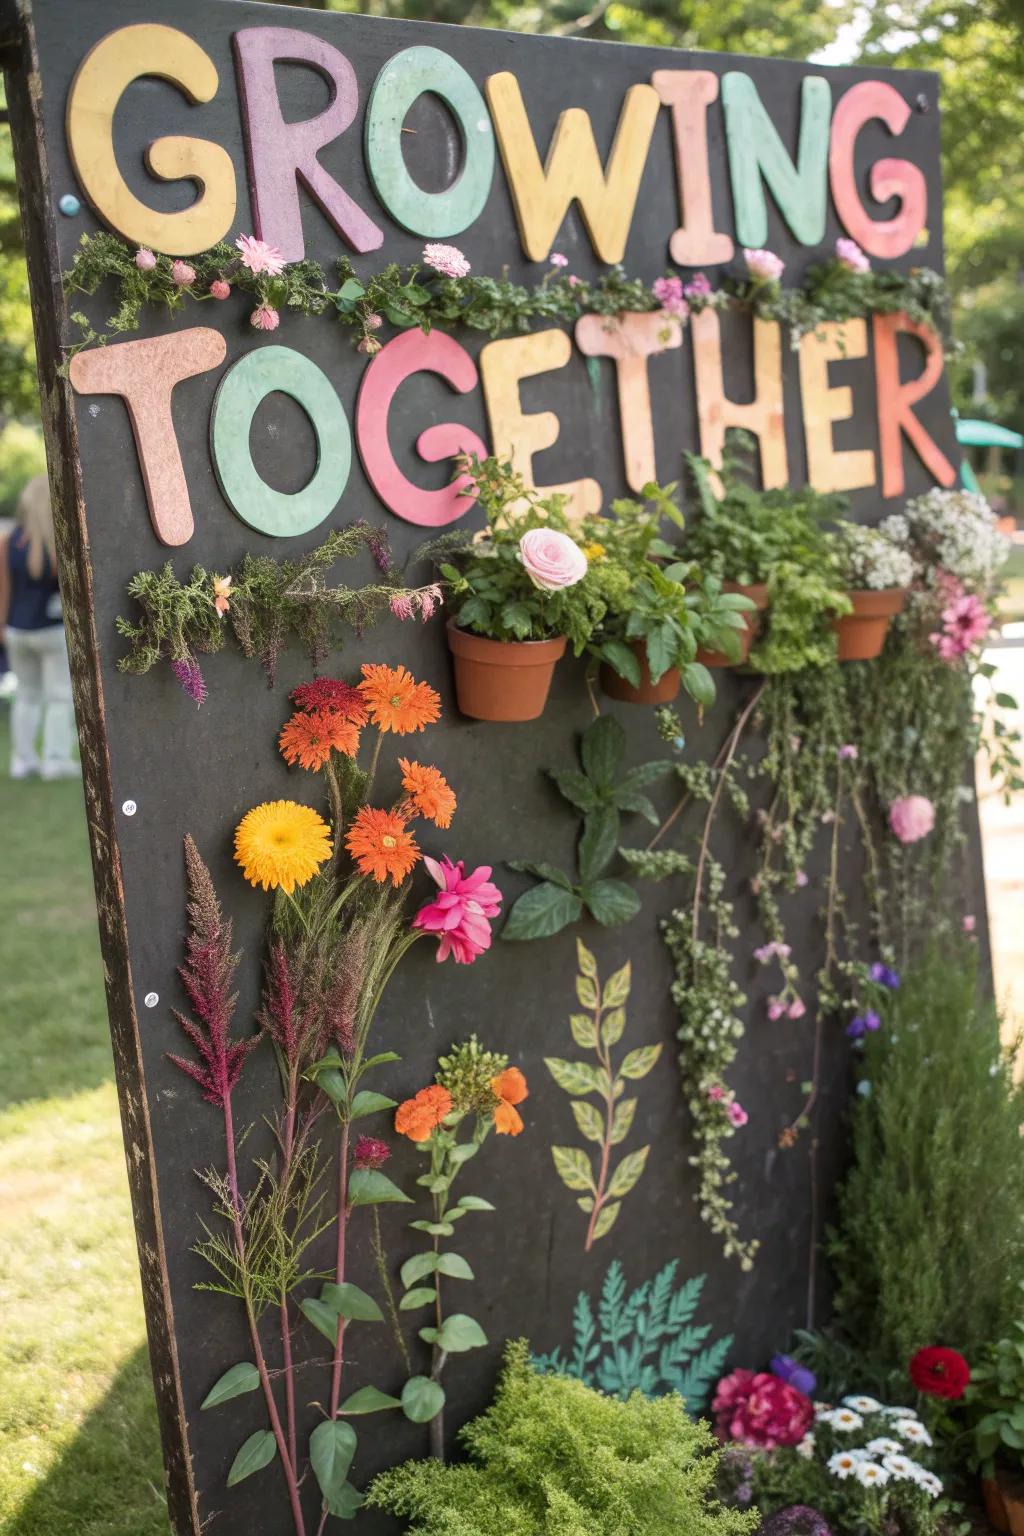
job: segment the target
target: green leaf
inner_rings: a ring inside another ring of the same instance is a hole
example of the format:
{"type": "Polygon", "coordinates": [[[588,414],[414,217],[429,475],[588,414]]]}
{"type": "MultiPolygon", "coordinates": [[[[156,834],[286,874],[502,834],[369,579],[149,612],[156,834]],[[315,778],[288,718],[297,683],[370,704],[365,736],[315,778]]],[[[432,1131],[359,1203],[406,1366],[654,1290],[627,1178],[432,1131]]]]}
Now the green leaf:
{"type": "Polygon", "coordinates": [[[436,1300],[436,1289],[429,1287],[416,1287],[406,1292],[398,1303],[399,1310],[415,1310],[422,1306],[432,1303],[436,1300]]]}
{"type": "Polygon", "coordinates": [[[578,1127],[583,1135],[588,1139],[596,1143],[601,1143],[604,1137],[605,1123],[604,1119],[596,1107],[592,1106],[586,1100],[574,1099],[570,1105],[578,1127]]]}
{"type": "Polygon", "coordinates": [[[349,1203],[354,1207],[383,1203],[412,1203],[410,1197],[406,1195],[385,1175],[378,1169],[365,1168],[361,1169],[357,1168],[351,1173],[349,1181],[349,1203]]]}
{"type": "Polygon", "coordinates": [[[344,1077],[338,1069],[327,1067],[317,1072],[315,1080],[317,1085],[337,1107],[342,1105],[347,1098],[348,1086],[344,1077]]]}
{"type": "Polygon", "coordinates": [[[349,278],[343,283],[338,291],[338,296],[348,301],[353,302],[363,297],[366,291],[364,286],[357,278],[349,278]]]}
{"type": "Polygon", "coordinates": [[[436,1342],[438,1347],[448,1353],[461,1353],[473,1348],[486,1346],[487,1338],[479,1324],[467,1315],[455,1313],[446,1318],[437,1336],[436,1342]]]}
{"type": "Polygon", "coordinates": [[[650,1147],[647,1146],[625,1156],[617,1166],[607,1187],[607,1195],[613,1198],[620,1198],[629,1193],[638,1181],[644,1170],[650,1147]]]}
{"type": "Polygon", "coordinates": [[[338,1314],[317,1298],[303,1298],[300,1302],[300,1309],[309,1322],[333,1345],[336,1341],[338,1326],[338,1314]]]}
{"type": "Polygon", "coordinates": [[[996,706],[1005,709],[1014,710],[1018,707],[1016,697],[1005,692],[1000,691],[995,693],[994,700],[996,706]]]}
{"type": "Polygon", "coordinates": [[[609,639],[604,642],[599,650],[600,658],[610,666],[615,673],[633,686],[638,688],[641,684],[642,676],[639,660],[631,647],[621,640],[609,639]]]}
{"type": "Polygon", "coordinates": [[[594,1191],[595,1187],[589,1160],[584,1152],[577,1148],[552,1146],[552,1153],[557,1172],[569,1189],[580,1191],[594,1191]]]}
{"type": "Polygon", "coordinates": [[[616,1221],[620,1208],[620,1203],[614,1202],[603,1206],[596,1219],[593,1235],[595,1241],[609,1232],[616,1221]]]}
{"type": "Polygon", "coordinates": [[[358,1512],[364,1501],[364,1495],[346,1480],[334,1497],[327,1501],[328,1512],[335,1517],[343,1519],[353,1519],[358,1512]]]}
{"type": "Polygon", "coordinates": [[[211,1389],[200,1405],[202,1410],[214,1407],[239,1395],[256,1390],[260,1384],[260,1377],[256,1366],[249,1361],[238,1363],[223,1374],[211,1389]]]}
{"type": "Polygon", "coordinates": [[[309,1446],[310,1462],[322,1494],[329,1507],[334,1500],[340,1499],[357,1446],[357,1436],[352,1427],[343,1420],[325,1420],[315,1427],[310,1437],[309,1446]]]}
{"type": "Polygon", "coordinates": [[[438,1335],[438,1329],[433,1326],[421,1328],[418,1332],[418,1336],[426,1343],[432,1346],[436,1340],[438,1335]]]}
{"type": "Polygon", "coordinates": [[[522,941],[551,936],[579,918],[582,912],[582,902],[574,892],[564,890],[553,884],[545,882],[522,894],[513,905],[501,934],[503,940],[522,941]]]}
{"type": "Polygon", "coordinates": [[[392,1051],[385,1051],[377,1054],[369,1058],[362,1063],[360,1070],[360,1075],[364,1074],[370,1069],[378,1065],[388,1064],[401,1060],[400,1054],[392,1051]]]}
{"type": "Polygon", "coordinates": [[[602,1082],[596,1069],[587,1063],[563,1060],[559,1058],[544,1058],[545,1064],[559,1086],[570,1095],[577,1096],[602,1091],[602,1082]]]}
{"type": "Polygon", "coordinates": [[[508,861],[508,867],[516,871],[529,873],[535,875],[539,879],[548,881],[568,891],[572,891],[572,883],[568,876],[563,871],[552,865],[544,862],[535,862],[523,860],[508,861]]]}
{"type": "Polygon", "coordinates": [[[681,667],[681,675],[683,687],[699,706],[703,708],[709,707],[714,703],[716,690],[712,675],[702,663],[690,662],[681,667]]]}
{"type": "Polygon", "coordinates": [[[479,1150],[479,1144],[465,1143],[451,1148],[448,1154],[449,1160],[454,1164],[459,1166],[476,1156],[479,1150]]]}
{"type": "Polygon", "coordinates": [[[335,1315],[344,1317],[348,1320],[384,1321],[383,1313],[374,1299],[359,1287],[349,1282],[336,1283],[327,1281],[321,1288],[320,1299],[335,1315]]]}
{"type": "Polygon", "coordinates": [[[623,726],[612,715],[601,715],[583,733],[580,748],[581,760],[585,774],[598,789],[610,788],[614,782],[625,754],[627,738],[623,726]]]}
{"type": "Polygon", "coordinates": [[[662,1048],[660,1044],[656,1044],[633,1050],[626,1055],[618,1070],[621,1075],[637,1081],[647,1075],[656,1063],[661,1053],[662,1048]]]}
{"type": "Polygon", "coordinates": [[[431,1421],[444,1406],[445,1394],[439,1383],[421,1375],[409,1378],[402,1389],[401,1402],[404,1413],[410,1421],[421,1424],[431,1421]]]}
{"type": "Polygon", "coordinates": [[[623,881],[616,879],[602,879],[584,888],[581,893],[583,901],[593,918],[604,926],[618,926],[630,920],[639,912],[641,905],[640,899],[634,890],[623,881]]]}
{"type": "Polygon", "coordinates": [[[631,1128],[637,1103],[637,1099],[621,1100],[615,1107],[610,1142],[614,1145],[623,1141],[631,1128]]]}
{"type": "Polygon", "coordinates": [[[400,1400],[384,1393],[372,1386],[365,1386],[350,1396],[338,1409],[341,1414],[357,1415],[402,1407],[400,1400]]]}
{"type": "Polygon", "coordinates": [[[600,875],[615,855],[619,839],[620,820],[618,810],[613,806],[604,805],[585,815],[582,835],[578,847],[578,867],[581,881],[586,885],[600,875]]]}
{"type": "Polygon", "coordinates": [[[678,640],[673,627],[668,623],[662,623],[655,626],[648,634],[646,640],[646,658],[652,684],[656,684],[677,660],[678,640]]]}
{"type": "Polygon", "coordinates": [[[360,1090],[354,1097],[348,1119],[353,1120],[372,1114],[396,1107],[397,1102],[385,1095],[367,1090],[360,1090]]]}
{"type": "Polygon", "coordinates": [[[620,1040],[624,1030],[626,1019],[625,1010],[620,1007],[610,1010],[603,1018],[601,1028],[601,1035],[602,1043],[607,1047],[614,1045],[620,1040]]]}
{"type": "Polygon", "coordinates": [[[454,1227],[451,1223],[446,1221],[436,1222],[424,1220],[419,1220],[408,1223],[413,1230],[420,1231],[432,1236],[449,1237],[454,1234],[454,1227]]]}
{"type": "Polygon", "coordinates": [[[578,968],[582,974],[596,981],[598,974],[598,970],[596,958],[587,948],[581,939],[577,938],[576,944],[578,968]]]}
{"type": "Polygon", "coordinates": [[[467,1280],[474,1280],[474,1274],[468,1262],[460,1255],[453,1253],[443,1253],[439,1257],[436,1269],[436,1273],[453,1278],[459,1278],[467,1280]]]}
{"type": "Polygon", "coordinates": [[[583,1049],[595,1049],[598,1042],[597,1027],[593,1018],[586,1014],[575,1014],[570,1017],[570,1026],[575,1043],[583,1049]]]}
{"type": "Polygon", "coordinates": [[[595,788],[586,775],[578,770],[549,770],[549,774],[562,795],[579,810],[585,813],[594,810],[599,803],[599,797],[595,788]]]}
{"type": "Polygon", "coordinates": [[[622,967],[610,976],[604,987],[603,1000],[606,1008],[612,1008],[624,1006],[629,997],[631,982],[631,965],[628,960],[622,967]]]}
{"type": "Polygon", "coordinates": [[[490,1212],[496,1210],[495,1206],[484,1198],[472,1195],[462,1195],[457,1203],[458,1207],[468,1211],[490,1212]]]}
{"type": "Polygon", "coordinates": [[[419,1280],[426,1276],[434,1273],[437,1267],[439,1255],[430,1250],[412,1256],[403,1263],[400,1270],[400,1276],[403,1289],[407,1290],[419,1280]]]}
{"type": "Polygon", "coordinates": [[[594,979],[581,974],[577,976],[575,984],[577,997],[581,1006],[595,1011],[599,1005],[600,997],[598,985],[594,979]]]}
{"type": "Polygon", "coordinates": [[[233,1487],[251,1475],[266,1467],[277,1455],[277,1447],[274,1435],[270,1430],[264,1429],[256,1432],[247,1439],[237,1452],[227,1476],[227,1487],[233,1487]]]}

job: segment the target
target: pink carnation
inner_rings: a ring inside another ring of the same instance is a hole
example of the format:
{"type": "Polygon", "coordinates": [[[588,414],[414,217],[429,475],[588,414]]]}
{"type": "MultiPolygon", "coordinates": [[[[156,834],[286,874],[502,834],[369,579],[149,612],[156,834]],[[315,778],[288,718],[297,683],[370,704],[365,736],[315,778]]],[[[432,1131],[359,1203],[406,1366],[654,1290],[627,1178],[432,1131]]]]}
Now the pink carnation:
{"type": "Polygon", "coordinates": [[[445,276],[456,279],[464,277],[470,272],[470,263],[461,251],[456,247],[441,243],[428,243],[424,246],[422,257],[425,264],[445,276]]]}
{"type": "Polygon", "coordinates": [[[281,275],[284,271],[286,263],[279,250],[260,239],[253,236],[241,235],[234,241],[241,254],[241,263],[254,274],[265,273],[273,277],[281,275]]]}
{"type": "Polygon", "coordinates": [[[250,323],[254,328],[264,331],[275,331],[278,327],[280,319],[278,310],[266,305],[261,305],[252,311],[250,318],[250,323]]]}
{"type": "Polygon", "coordinates": [[[770,1373],[736,1369],[719,1381],[712,1404],[718,1436],[723,1441],[733,1440],[752,1448],[767,1449],[795,1445],[802,1440],[814,1421],[814,1405],[808,1396],[770,1373]]]}
{"type": "Polygon", "coordinates": [[[210,295],[216,300],[224,301],[228,298],[231,291],[229,283],[222,279],[216,279],[210,283],[209,290],[210,295]]]}
{"type": "Polygon", "coordinates": [[[666,312],[681,318],[688,314],[688,306],[684,297],[682,281],[678,276],[656,278],[652,285],[652,294],[666,312]]]}
{"type": "Polygon", "coordinates": [[[848,238],[840,238],[836,240],[835,255],[840,264],[853,273],[864,273],[870,270],[870,260],[856,242],[848,238]]]}
{"type": "Polygon", "coordinates": [[[490,881],[491,866],[479,866],[467,876],[461,860],[453,864],[446,856],[439,862],[425,855],[423,863],[440,889],[437,898],[422,907],[413,920],[413,928],[438,935],[437,962],[443,961],[451,954],[457,964],[470,964],[489,948],[491,943],[490,919],[499,915],[502,897],[500,890],[490,881]]]}
{"type": "Polygon", "coordinates": [[[742,253],[751,277],[758,281],[776,281],[781,278],[785,264],[776,254],[768,250],[754,250],[744,249],[742,253]]]}
{"type": "Polygon", "coordinates": [[[930,799],[921,795],[908,795],[896,799],[890,804],[888,818],[890,828],[899,841],[904,844],[916,842],[931,832],[935,823],[935,809],[930,799]]]}
{"type": "Polygon", "coordinates": [[[155,268],[157,261],[157,257],[152,251],[147,248],[139,248],[136,253],[134,258],[137,268],[141,271],[149,271],[155,268]]]}
{"type": "Polygon", "coordinates": [[[171,272],[172,280],[177,287],[185,287],[194,283],[196,276],[195,269],[187,262],[180,260],[175,260],[172,264],[171,272]]]}
{"type": "Polygon", "coordinates": [[[528,576],[535,586],[543,591],[553,592],[574,586],[586,575],[588,567],[586,555],[566,533],[546,528],[536,528],[524,533],[519,542],[520,558],[528,576]]]}

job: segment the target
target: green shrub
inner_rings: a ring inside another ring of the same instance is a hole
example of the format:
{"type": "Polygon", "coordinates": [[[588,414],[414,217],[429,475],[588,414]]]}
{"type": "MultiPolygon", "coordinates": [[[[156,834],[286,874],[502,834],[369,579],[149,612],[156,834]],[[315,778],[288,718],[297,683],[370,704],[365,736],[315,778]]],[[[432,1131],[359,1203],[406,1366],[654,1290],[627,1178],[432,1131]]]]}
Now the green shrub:
{"type": "Polygon", "coordinates": [[[21,491],[30,478],[45,471],[45,453],[41,430],[36,426],[32,426],[16,421],[10,421],[0,433],[0,518],[13,516],[21,491]]]}
{"type": "Polygon", "coordinates": [[[368,1490],[367,1503],[410,1519],[409,1531],[424,1536],[679,1536],[744,1536],[756,1528],[757,1516],[724,1509],[713,1497],[719,1457],[709,1428],[688,1419],[677,1395],[651,1401],[637,1393],[625,1403],[599,1393],[572,1379],[537,1374],[530,1366],[525,1342],[508,1345],[504,1370],[491,1408],[464,1428],[460,1437],[472,1460],[451,1466],[430,1460],[409,1463],[381,1474],[368,1490]]]}
{"type": "Polygon", "coordinates": [[[886,1368],[904,1368],[912,1353],[922,1345],[941,1344],[959,1349],[969,1359],[985,1344],[1008,1334],[1019,1309],[1018,1285],[1024,1270],[1024,1088],[1012,1086],[1009,1056],[1000,1054],[998,1017],[994,1005],[980,998],[974,946],[966,943],[934,949],[905,974],[882,1029],[866,1045],[863,1076],[870,1089],[853,1110],[853,1166],[839,1194],[839,1226],[829,1242],[837,1280],[836,1308],[843,1331],[866,1359],[886,1368]]]}

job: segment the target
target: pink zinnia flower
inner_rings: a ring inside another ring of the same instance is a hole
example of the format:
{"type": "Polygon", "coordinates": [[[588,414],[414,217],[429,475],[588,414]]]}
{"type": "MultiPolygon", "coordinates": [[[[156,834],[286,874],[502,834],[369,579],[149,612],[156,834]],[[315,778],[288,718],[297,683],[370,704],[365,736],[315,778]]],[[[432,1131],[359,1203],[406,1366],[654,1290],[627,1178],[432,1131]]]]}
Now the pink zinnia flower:
{"type": "Polygon", "coordinates": [[[712,1404],[718,1436],[723,1441],[734,1440],[753,1448],[768,1449],[799,1444],[814,1421],[814,1405],[808,1396],[770,1373],[737,1369],[719,1381],[712,1404]]]}
{"type": "Polygon", "coordinates": [[[734,1100],[727,1107],[727,1115],[730,1122],[734,1127],[739,1128],[744,1126],[748,1123],[749,1117],[747,1113],[738,1102],[734,1100]]]}
{"type": "Polygon", "coordinates": [[[990,617],[982,601],[974,593],[956,596],[942,612],[942,630],[928,636],[944,661],[952,662],[971,651],[974,647],[986,638],[990,628],[990,617]]]}
{"type": "Polygon", "coordinates": [[[425,244],[422,257],[425,264],[445,276],[456,279],[466,276],[471,268],[469,262],[461,251],[453,246],[437,242],[425,244]]]}
{"type": "Polygon", "coordinates": [[[216,279],[210,283],[209,290],[210,295],[216,300],[222,301],[228,298],[231,291],[229,283],[222,279],[216,279]]]}
{"type": "Polygon", "coordinates": [[[282,274],[286,264],[279,250],[255,236],[241,235],[235,241],[236,246],[240,252],[242,264],[254,274],[266,273],[270,276],[278,276],[282,274]]]}
{"type": "Polygon", "coordinates": [[[400,620],[407,620],[412,618],[414,613],[413,600],[407,593],[398,593],[390,599],[389,608],[392,615],[400,620]]]}
{"type": "Polygon", "coordinates": [[[658,302],[667,313],[683,318],[688,314],[688,306],[684,297],[682,281],[677,275],[657,278],[652,285],[652,293],[658,302]]]}
{"type": "Polygon", "coordinates": [[[904,844],[916,842],[932,831],[935,821],[935,809],[930,799],[921,795],[910,795],[896,798],[890,806],[888,817],[890,828],[899,841],[904,844]]]}
{"type": "Polygon", "coordinates": [[[147,248],[140,247],[137,251],[134,258],[137,268],[142,271],[149,271],[155,268],[157,264],[157,258],[155,254],[147,248]]]}
{"type": "Polygon", "coordinates": [[[781,278],[785,264],[775,253],[765,249],[757,250],[743,249],[742,253],[751,277],[758,281],[776,281],[781,278]]]}
{"type": "Polygon", "coordinates": [[[685,298],[690,299],[708,297],[712,292],[712,285],[704,272],[698,272],[683,287],[682,291],[685,298]]]}
{"type": "Polygon", "coordinates": [[[499,915],[502,897],[500,890],[490,881],[491,866],[479,866],[467,876],[461,860],[454,864],[445,856],[440,863],[425,855],[423,863],[439,887],[439,896],[422,907],[413,920],[413,928],[439,935],[437,962],[443,961],[451,954],[457,964],[470,964],[491,946],[490,918],[499,915]]]}
{"type": "Polygon", "coordinates": [[[870,260],[856,242],[851,239],[842,237],[836,240],[835,249],[835,255],[840,264],[855,273],[864,273],[870,270],[870,260]]]}
{"type": "Polygon", "coordinates": [[[171,272],[172,280],[176,286],[183,287],[191,285],[196,279],[195,269],[187,262],[180,260],[175,260],[172,264],[171,272]]]}
{"type": "Polygon", "coordinates": [[[252,311],[250,318],[250,323],[254,328],[268,332],[276,330],[280,322],[278,310],[266,305],[261,305],[252,311]]]}
{"type": "Polygon", "coordinates": [[[380,1169],[390,1157],[391,1151],[387,1143],[376,1138],[363,1135],[356,1140],[353,1157],[356,1168],[363,1169],[380,1169]]]}
{"type": "Polygon", "coordinates": [[[568,259],[564,254],[558,253],[552,253],[549,259],[551,265],[557,268],[565,268],[568,264],[568,259]]]}

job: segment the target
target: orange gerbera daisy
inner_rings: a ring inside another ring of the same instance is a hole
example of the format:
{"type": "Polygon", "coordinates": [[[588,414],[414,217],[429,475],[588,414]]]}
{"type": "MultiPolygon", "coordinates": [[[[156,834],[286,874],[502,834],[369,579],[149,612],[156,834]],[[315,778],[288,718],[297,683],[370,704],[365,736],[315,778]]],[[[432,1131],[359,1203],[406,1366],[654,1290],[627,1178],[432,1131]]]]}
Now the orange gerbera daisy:
{"type": "Polygon", "coordinates": [[[422,856],[421,852],[401,815],[395,812],[364,806],[357,812],[346,837],[346,846],[363,875],[371,875],[379,884],[389,877],[395,887],[399,886],[422,856]]]}
{"type": "Polygon", "coordinates": [[[359,685],[371,719],[381,731],[402,734],[420,731],[440,717],[440,700],[436,691],[427,684],[416,682],[404,666],[391,668],[384,665],[364,664],[362,668],[363,678],[359,685]]]}
{"type": "Polygon", "coordinates": [[[528,1097],[527,1083],[524,1075],[517,1067],[510,1067],[491,1080],[491,1086],[498,1100],[494,1110],[494,1124],[497,1133],[515,1136],[521,1133],[524,1127],[523,1121],[515,1106],[528,1097]]]}
{"type": "Polygon", "coordinates": [[[437,827],[447,829],[450,825],[457,803],[454,793],[438,769],[399,757],[399,764],[403,774],[402,783],[415,813],[434,822],[437,827]]]}
{"type": "Polygon", "coordinates": [[[318,709],[311,712],[296,712],[280,731],[279,745],[283,758],[291,765],[298,763],[306,770],[319,770],[328,760],[333,749],[351,757],[355,757],[359,743],[359,732],[355,724],[330,709],[318,709]]]}
{"type": "Polygon", "coordinates": [[[403,1102],[396,1111],[394,1124],[397,1131],[416,1143],[428,1140],[433,1131],[452,1109],[452,1099],[448,1090],[438,1085],[432,1085],[419,1091],[414,1097],[403,1102]]]}

